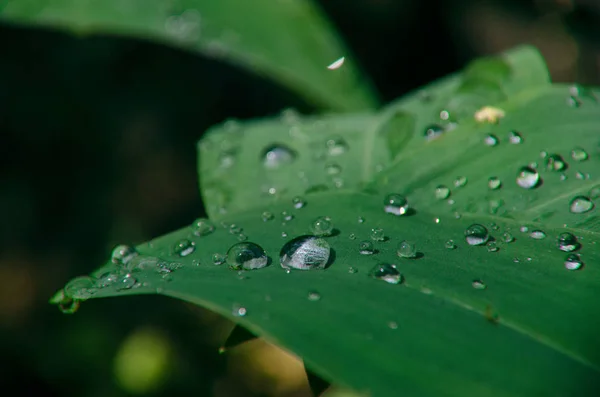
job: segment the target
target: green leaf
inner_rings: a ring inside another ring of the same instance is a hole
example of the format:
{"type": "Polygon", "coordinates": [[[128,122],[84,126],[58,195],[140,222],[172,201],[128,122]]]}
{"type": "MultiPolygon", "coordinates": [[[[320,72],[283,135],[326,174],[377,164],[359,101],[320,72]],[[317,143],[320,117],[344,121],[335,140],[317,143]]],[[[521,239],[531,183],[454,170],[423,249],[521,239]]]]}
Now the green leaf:
{"type": "Polygon", "coordinates": [[[349,52],[316,5],[312,1],[228,0],[211,1],[181,0],[174,2],[163,0],[22,0],[18,1],[0,0],[0,19],[8,22],[60,28],[82,35],[97,34],[112,34],[143,38],[185,49],[241,66],[280,82],[318,106],[338,110],[360,110],[372,107],[377,103],[376,95],[368,80],[360,73],[349,52]],[[340,69],[330,70],[326,67],[345,55],[345,61],[340,69]]]}
{"type": "MultiPolygon", "coordinates": [[[[510,62],[509,72],[495,61],[478,62],[463,75],[453,76],[427,88],[428,95],[414,94],[375,114],[305,118],[289,113],[279,120],[227,125],[212,131],[200,146],[200,174],[208,209],[217,225],[215,231],[198,236],[190,226],[137,247],[139,254],[124,264],[109,263],[93,275],[114,282],[91,292],[93,297],[159,293],[201,305],[229,317],[252,333],[270,340],[298,354],[309,368],[326,380],[372,396],[533,396],[595,395],[600,388],[600,343],[598,339],[600,304],[596,294],[600,284],[600,232],[598,219],[600,188],[599,92],[519,78],[534,75],[520,69],[540,66],[531,60],[519,65],[510,62]],[[331,265],[324,270],[285,272],[279,265],[281,247],[292,238],[310,233],[312,223],[318,216],[329,216],[336,231],[326,239],[332,249],[331,265]],[[457,112],[454,125],[436,117],[474,74],[484,87],[463,103],[502,109],[506,115],[496,124],[476,122],[472,112],[457,112]],[[264,248],[272,263],[264,269],[238,272],[213,263],[213,254],[224,254],[244,237],[264,248]],[[581,245],[575,253],[584,266],[576,272],[565,269],[566,254],[556,247],[559,233],[575,233],[581,245]],[[368,275],[379,263],[394,263],[405,279],[402,284],[389,284],[368,275]],[[384,202],[388,193],[405,193],[412,210],[402,217],[384,212],[384,202]],[[529,190],[515,183],[519,168],[535,161],[543,183],[529,190]],[[485,225],[495,246],[471,246],[465,240],[465,231],[474,223],[485,225]],[[565,171],[548,170],[540,151],[560,154],[569,165],[565,171]],[[571,199],[579,195],[588,196],[597,206],[583,214],[570,212],[571,199]],[[359,243],[372,240],[372,229],[382,228],[386,241],[374,241],[375,255],[360,255],[359,243]],[[419,255],[411,260],[397,255],[398,245],[405,240],[414,242],[419,255]],[[429,140],[422,136],[425,125],[440,122],[445,131],[429,140]],[[271,145],[290,150],[276,153],[265,168],[263,151],[271,145]],[[437,199],[434,193],[439,184],[451,188],[451,201],[437,199]],[[585,149],[588,158],[580,162],[570,156],[576,146],[585,149]],[[523,141],[513,145],[507,138],[510,130],[520,130],[523,141]],[[498,175],[503,187],[490,191],[487,178],[498,175]],[[496,134],[500,144],[488,147],[483,141],[488,134],[496,134]],[[342,171],[333,175],[327,172],[329,162],[337,162],[342,171]],[[300,193],[306,205],[296,209],[291,198],[300,193]],[[498,83],[503,94],[488,93],[489,82],[498,83]],[[529,232],[538,229],[546,233],[543,239],[531,238],[529,232]],[[264,186],[275,188],[275,194],[264,195],[264,186]],[[465,176],[467,182],[454,186],[455,178],[465,176]],[[195,250],[179,254],[192,241],[195,250]],[[510,233],[516,238],[508,243],[504,233],[510,233]],[[345,149],[339,149],[339,138],[345,139],[345,149]],[[397,122],[407,116],[412,123],[397,122]]],[[[66,298],[82,299],[90,297],[89,280],[78,279],[65,288],[66,298]]]]}

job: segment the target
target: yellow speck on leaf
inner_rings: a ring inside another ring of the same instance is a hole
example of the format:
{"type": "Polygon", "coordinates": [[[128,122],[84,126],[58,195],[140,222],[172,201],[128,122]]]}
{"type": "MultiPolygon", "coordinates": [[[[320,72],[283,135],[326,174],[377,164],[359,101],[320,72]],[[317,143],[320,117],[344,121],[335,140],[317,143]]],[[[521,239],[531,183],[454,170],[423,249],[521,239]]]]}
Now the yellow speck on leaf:
{"type": "Polygon", "coordinates": [[[499,123],[499,119],[504,118],[505,113],[502,109],[489,106],[486,106],[475,112],[474,117],[477,122],[499,123]]]}

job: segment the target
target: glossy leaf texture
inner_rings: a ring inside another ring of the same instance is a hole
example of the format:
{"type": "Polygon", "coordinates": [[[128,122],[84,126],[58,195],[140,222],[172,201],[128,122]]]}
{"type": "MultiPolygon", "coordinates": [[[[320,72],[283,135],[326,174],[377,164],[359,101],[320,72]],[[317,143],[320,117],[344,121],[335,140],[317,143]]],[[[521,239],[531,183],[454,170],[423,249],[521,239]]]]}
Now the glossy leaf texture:
{"type": "Polygon", "coordinates": [[[367,78],[361,74],[351,55],[317,6],[312,1],[228,0],[209,1],[193,0],[94,0],[90,1],[68,0],[0,0],[0,19],[7,22],[64,29],[80,35],[99,34],[110,34],[136,37],[175,46],[244,67],[281,83],[319,107],[341,111],[358,110],[373,107],[377,102],[376,95],[367,78]],[[337,68],[327,68],[343,56],[343,64],[337,68]]]}
{"type": "Polygon", "coordinates": [[[138,253],[123,263],[108,263],[89,279],[74,281],[54,299],[66,305],[70,299],[159,293],[204,306],[235,320],[252,334],[269,339],[301,356],[308,367],[329,381],[372,396],[533,396],[596,395],[600,389],[600,351],[599,340],[600,232],[597,221],[600,190],[600,116],[599,91],[580,86],[549,85],[541,63],[529,48],[498,59],[490,59],[395,103],[376,114],[306,118],[287,112],[282,119],[244,124],[230,123],[212,131],[200,146],[200,177],[214,228],[187,227],[137,247],[138,253]],[[332,249],[327,269],[286,272],[280,265],[280,253],[286,241],[313,232],[315,219],[328,216],[334,230],[325,239],[332,249]],[[268,267],[249,271],[232,270],[218,258],[242,240],[260,245],[269,257],[268,267]],[[450,108],[449,101],[462,95],[472,69],[489,81],[494,76],[495,87],[480,80],[481,86],[461,99],[464,107],[450,108]],[[391,192],[406,196],[409,208],[397,216],[383,210],[391,192]],[[372,269],[382,263],[392,264],[403,275],[386,281],[370,276],[372,269]],[[527,165],[541,181],[535,184],[517,183],[518,172],[527,165]],[[577,239],[570,253],[560,249],[559,235],[569,232],[577,239]],[[481,225],[476,246],[465,234],[475,224],[481,225]],[[362,241],[373,243],[373,255],[360,254],[362,241]],[[327,172],[329,161],[339,164],[339,173],[327,172]],[[416,248],[410,259],[403,241],[416,248]],[[573,207],[573,199],[581,196],[588,200],[573,207]],[[432,133],[423,134],[431,124],[440,124],[432,133]],[[502,182],[490,189],[491,176],[502,182]]]}

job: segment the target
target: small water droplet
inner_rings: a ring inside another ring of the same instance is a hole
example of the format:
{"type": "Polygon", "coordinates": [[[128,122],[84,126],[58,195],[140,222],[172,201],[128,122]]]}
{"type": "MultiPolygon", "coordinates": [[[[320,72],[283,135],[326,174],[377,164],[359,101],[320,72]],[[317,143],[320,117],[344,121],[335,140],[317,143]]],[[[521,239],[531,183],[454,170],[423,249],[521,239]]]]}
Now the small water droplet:
{"type": "Polygon", "coordinates": [[[582,196],[576,196],[571,200],[569,208],[571,213],[579,214],[588,212],[594,208],[594,203],[588,197],[582,196]]]}
{"type": "Polygon", "coordinates": [[[262,161],[264,166],[271,169],[275,168],[292,163],[295,159],[296,155],[294,151],[288,147],[282,144],[275,144],[268,146],[262,151],[261,156],[262,161]]]}
{"type": "Polygon", "coordinates": [[[467,181],[467,177],[464,176],[460,176],[456,178],[454,182],[454,186],[458,188],[458,187],[462,187],[466,185],[467,181]]]}
{"type": "Polygon", "coordinates": [[[381,263],[372,268],[369,273],[370,277],[380,280],[384,281],[391,284],[400,284],[404,281],[403,277],[397,269],[395,265],[386,263],[381,263]]]}
{"type": "Polygon", "coordinates": [[[519,229],[521,233],[527,233],[529,230],[530,229],[526,226],[524,225],[519,228],[519,229]]]}
{"type": "Polygon", "coordinates": [[[133,288],[136,283],[137,283],[137,279],[131,274],[127,272],[117,283],[117,290],[127,290],[133,288]]]}
{"type": "Polygon", "coordinates": [[[488,252],[495,252],[499,251],[499,248],[496,242],[495,241],[491,241],[486,244],[488,252]]]}
{"type": "Polygon", "coordinates": [[[90,298],[97,292],[96,282],[94,279],[88,276],[81,276],[73,279],[68,282],[64,289],[64,293],[65,297],[78,300],[85,300],[90,298]]]}
{"type": "Polygon", "coordinates": [[[199,237],[209,235],[215,231],[215,227],[212,222],[205,218],[198,218],[193,222],[192,226],[193,234],[199,237]]]}
{"type": "Polygon", "coordinates": [[[292,203],[294,207],[294,208],[298,209],[302,208],[306,205],[306,201],[301,197],[299,196],[297,196],[292,199],[292,203]]]}
{"type": "Polygon", "coordinates": [[[226,260],[230,268],[236,270],[249,270],[260,269],[266,267],[268,263],[268,258],[263,248],[254,243],[248,242],[243,242],[234,245],[228,250],[226,260]]]}
{"type": "Polygon", "coordinates": [[[483,290],[487,288],[486,284],[483,281],[479,280],[475,280],[472,282],[472,286],[474,289],[483,290]]]}
{"type": "Polygon", "coordinates": [[[457,246],[454,241],[450,239],[445,242],[445,248],[448,249],[452,250],[457,248],[457,246]]]}
{"type": "Polygon", "coordinates": [[[405,197],[399,194],[393,193],[394,194],[389,194],[385,197],[384,202],[384,211],[397,216],[406,214],[408,207],[408,203],[405,197]]]}
{"type": "Polygon", "coordinates": [[[232,315],[238,317],[244,317],[247,313],[247,309],[239,304],[233,304],[232,307],[232,315]]]}
{"type": "Polygon", "coordinates": [[[532,231],[531,231],[529,235],[532,239],[540,240],[545,238],[546,237],[546,233],[544,231],[537,229],[532,231]]]}
{"type": "Polygon", "coordinates": [[[139,254],[134,247],[127,245],[119,245],[113,249],[111,256],[111,261],[117,265],[126,266],[129,261],[139,254]]]}
{"type": "Polygon", "coordinates": [[[589,193],[589,197],[592,199],[600,198],[600,185],[592,188],[589,193]]]}
{"type": "Polygon", "coordinates": [[[187,239],[183,239],[179,241],[174,245],[173,250],[174,254],[184,257],[194,252],[195,248],[195,246],[193,242],[187,239]]]}
{"type": "Polygon", "coordinates": [[[325,170],[328,175],[337,175],[341,173],[342,171],[342,167],[339,165],[335,163],[329,163],[325,165],[325,170]]]}
{"type": "Polygon", "coordinates": [[[218,253],[214,253],[212,256],[212,260],[214,265],[221,265],[226,262],[226,258],[225,255],[218,253]]]}
{"type": "Polygon", "coordinates": [[[329,156],[338,156],[343,154],[347,152],[349,147],[345,140],[340,137],[335,137],[327,140],[327,148],[329,156]]]}
{"type": "Polygon", "coordinates": [[[386,237],[382,228],[373,228],[371,231],[371,239],[375,241],[385,241],[386,239],[386,237]]]}
{"type": "Polygon", "coordinates": [[[499,142],[498,137],[492,134],[489,134],[484,137],[484,141],[485,145],[490,146],[496,146],[499,142]]]}
{"type": "Polygon", "coordinates": [[[482,245],[488,242],[489,236],[487,228],[480,224],[473,224],[465,230],[465,239],[469,245],[482,245]]]}
{"type": "Polygon", "coordinates": [[[102,274],[97,278],[97,284],[99,288],[105,288],[110,286],[114,284],[118,279],[118,274],[110,272],[106,272],[102,274]]]}
{"type": "Polygon", "coordinates": [[[365,222],[365,219],[362,217],[358,217],[358,223],[361,224],[365,222]]]}
{"type": "Polygon", "coordinates": [[[495,190],[500,188],[502,184],[499,178],[493,176],[488,179],[488,188],[492,190],[495,190]]]}
{"type": "Polygon", "coordinates": [[[359,250],[360,254],[365,255],[371,255],[375,253],[375,251],[373,243],[369,241],[366,240],[359,243],[359,250]]]}
{"type": "Polygon", "coordinates": [[[537,187],[540,181],[539,173],[534,169],[528,166],[524,166],[519,169],[517,175],[516,181],[519,186],[526,189],[531,189],[537,187]]]}
{"type": "Polygon", "coordinates": [[[505,243],[510,243],[514,241],[514,238],[512,234],[508,232],[504,232],[506,233],[503,233],[503,239],[505,243]]]}
{"type": "Polygon", "coordinates": [[[301,236],[293,239],[286,243],[282,248],[280,252],[280,265],[285,269],[297,269],[302,270],[321,269],[325,268],[330,256],[331,250],[330,246],[324,239],[313,236],[301,236]]]}
{"type": "Polygon", "coordinates": [[[311,301],[319,301],[321,298],[321,296],[319,292],[315,291],[309,291],[308,296],[308,300],[311,301]]]}
{"type": "Polygon", "coordinates": [[[345,57],[343,56],[333,62],[327,66],[327,69],[331,70],[335,70],[340,68],[344,63],[345,61],[345,57]]]}
{"type": "Polygon", "coordinates": [[[434,124],[425,128],[425,130],[423,134],[425,138],[429,141],[433,140],[439,137],[444,133],[444,129],[440,125],[434,124]]]}
{"type": "Polygon", "coordinates": [[[242,242],[247,240],[247,236],[245,234],[241,233],[237,236],[238,241],[242,242]]]}
{"type": "Polygon", "coordinates": [[[286,238],[288,235],[285,231],[281,233],[281,237],[284,238],[286,238]]]}
{"type": "Polygon", "coordinates": [[[512,144],[521,144],[523,141],[522,134],[514,130],[509,132],[509,142],[512,144]]]}
{"type": "Polygon", "coordinates": [[[572,159],[579,162],[584,161],[588,159],[588,154],[584,149],[580,147],[575,148],[571,150],[571,155],[572,159]]]}
{"type": "Polygon", "coordinates": [[[355,240],[356,239],[356,235],[353,233],[349,235],[349,239],[351,240],[355,240]]]}
{"type": "Polygon", "coordinates": [[[282,211],[281,216],[283,220],[283,221],[287,222],[292,220],[294,219],[294,215],[286,211],[282,211]]]}
{"type": "Polygon", "coordinates": [[[434,195],[435,193],[435,198],[439,200],[443,200],[447,199],[450,195],[451,191],[450,190],[447,186],[443,185],[439,185],[435,188],[434,195]]]}
{"type": "Polygon", "coordinates": [[[404,240],[398,244],[397,251],[397,255],[404,258],[409,258],[411,259],[416,257],[417,255],[416,245],[412,242],[404,240]]]}
{"type": "Polygon", "coordinates": [[[333,230],[333,224],[329,217],[324,217],[322,216],[317,218],[313,221],[311,225],[311,232],[317,236],[330,236],[333,230]]]}
{"type": "Polygon", "coordinates": [[[389,328],[394,330],[398,328],[398,324],[396,322],[392,321],[388,322],[388,324],[389,328]]]}
{"type": "Polygon", "coordinates": [[[577,254],[569,254],[565,259],[564,265],[567,270],[577,270],[581,269],[584,265],[580,258],[581,257],[577,254]]]}
{"type": "Polygon", "coordinates": [[[565,170],[567,166],[567,164],[561,156],[557,154],[549,154],[546,158],[546,168],[553,171],[557,171],[557,172],[565,170]]]}
{"type": "Polygon", "coordinates": [[[582,172],[578,171],[577,171],[575,175],[576,179],[580,180],[584,180],[585,179],[585,175],[582,172]]]}
{"type": "Polygon", "coordinates": [[[571,252],[576,250],[580,247],[580,243],[577,240],[576,236],[571,233],[567,232],[563,232],[558,236],[557,243],[558,248],[562,251],[567,252],[571,252]]]}
{"type": "Polygon", "coordinates": [[[261,217],[264,223],[265,222],[270,221],[274,219],[274,214],[268,211],[266,211],[262,213],[261,217]]]}
{"type": "Polygon", "coordinates": [[[348,273],[353,274],[355,274],[359,271],[356,268],[351,266],[351,267],[348,268],[348,273]]]}

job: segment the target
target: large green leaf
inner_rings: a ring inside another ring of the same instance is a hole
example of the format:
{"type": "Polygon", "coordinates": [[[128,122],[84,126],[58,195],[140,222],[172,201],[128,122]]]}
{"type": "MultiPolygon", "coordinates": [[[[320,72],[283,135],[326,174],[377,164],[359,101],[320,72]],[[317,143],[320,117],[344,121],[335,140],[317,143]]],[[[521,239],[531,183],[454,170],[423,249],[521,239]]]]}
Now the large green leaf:
{"type": "Polygon", "coordinates": [[[368,79],[361,75],[344,45],[312,1],[228,0],[209,1],[193,0],[94,0],[90,1],[70,0],[0,0],[0,19],[10,22],[62,28],[81,34],[116,34],[144,38],[197,52],[251,69],[257,73],[274,79],[294,90],[318,106],[339,110],[358,110],[371,107],[376,103],[376,97],[368,79]],[[343,56],[347,57],[343,66],[331,71],[326,67],[343,56]]]}
{"type": "Polygon", "coordinates": [[[463,73],[428,87],[426,96],[416,94],[391,105],[379,113],[304,119],[289,113],[280,120],[238,125],[230,123],[212,132],[201,146],[200,175],[207,193],[205,197],[217,230],[199,237],[190,226],[137,247],[139,254],[125,265],[109,263],[94,273],[107,285],[98,289],[93,279],[76,280],[55,297],[55,301],[134,294],[159,293],[202,305],[233,319],[253,333],[268,338],[300,355],[310,368],[328,380],[377,396],[539,396],[596,395],[600,387],[600,343],[596,335],[600,324],[600,268],[598,208],[578,214],[570,211],[571,199],[580,194],[598,200],[600,183],[600,109],[597,91],[547,83],[546,76],[537,80],[525,76],[539,76],[539,62],[528,49],[509,55],[508,60],[531,58],[502,68],[497,60],[480,61],[463,73]],[[279,265],[280,249],[291,238],[310,233],[312,221],[321,216],[329,216],[336,230],[327,240],[334,253],[328,269],[285,272],[279,265]],[[242,239],[262,245],[272,261],[265,269],[241,272],[213,265],[213,253],[223,254],[242,239]],[[577,258],[585,264],[578,271],[566,270],[566,254],[557,248],[557,236],[565,231],[575,234],[581,244],[577,258]],[[381,262],[395,263],[406,282],[394,285],[368,276],[371,269],[381,262]],[[295,154],[265,171],[262,154],[268,144],[287,145],[295,154]],[[465,109],[489,104],[506,112],[498,124],[479,123],[465,109]],[[529,190],[516,185],[517,170],[534,161],[544,182],[529,190]],[[412,210],[401,217],[384,212],[384,199],[388,193],[405,193],[412,210]],[[491,235],[492,246],[471,246],[465,240],[465,230],[475,222],[486,226],[491,235]],[[423,138],[424,126],[437,120],[440,110],[447,109],[455,120],[442,134],[430,139],[423,138]],[[375,241],[376,255],[360,255],[359,242],[372,238],[372,229],[382,228],[386,241],[375,241]],[[561,154],[569,167],[559,172],[548,170],[540,151],[561,154]],[[397,256],[397,247],[404,239],[414,242],[420,254],[414,260],[397,256]],[[434,195],[437,185],[446,185],[453,190],[449,198],[441,200],[434,195]],[[506,135],[513,129],[522,132],[521,144],[510,143],[506,135]],[[498,175],[503,187],[490,191],[487,178],[498,175]],[[333,176],[326,171],[328,161],[339,163],[341,171],[333,176]],[[493,132],[500,140],[496,146],[486,146],[484,138],[493,132]],[[300,193],[307,204],[298,209],[291,198],[300,193]],[[339,141],[334,134],[346,140],[346,150],[332,150],[339,141]],[[580,155],[571,159],[571,149],[584,148],[588,159],[580,155]],[[194,250],[181,257],[179,251],[192,241],[194,250]],[[452,108],[449,101],[460,96],[464,106],[452,108]],[[529,232],[543,230],[545,239],[531,238],[529,232]],[[474,69],[477,75],[483,90],[472,85],[474,69]],[[275,214],[275,219],[263,216],[263,210],[275,214]],[[263,195],[265,185],[276,193],[263,195]],[[455,187],[455,178],[465,176],[464,180],[455,187]],[[517,237],[508,243],[504,233],[517,237]]]}

